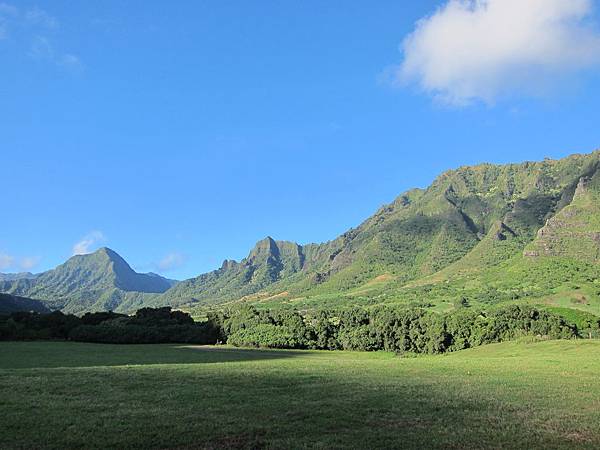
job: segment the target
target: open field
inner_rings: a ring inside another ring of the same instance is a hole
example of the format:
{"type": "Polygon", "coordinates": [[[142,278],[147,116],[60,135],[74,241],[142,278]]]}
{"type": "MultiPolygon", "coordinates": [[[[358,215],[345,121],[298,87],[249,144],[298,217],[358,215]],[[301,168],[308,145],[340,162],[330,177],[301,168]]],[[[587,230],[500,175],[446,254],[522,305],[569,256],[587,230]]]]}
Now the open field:
{"type": "Polygon", "coordinates": [[[400,358],[388,353],[244,350],[224,347],[189,347],[174,345],[121,346],[60,342],[0,343],[0,448],[311,448],[574,448],[599,448],[600,442],[600,341],[507,342],[441,356],[400,358]]]}

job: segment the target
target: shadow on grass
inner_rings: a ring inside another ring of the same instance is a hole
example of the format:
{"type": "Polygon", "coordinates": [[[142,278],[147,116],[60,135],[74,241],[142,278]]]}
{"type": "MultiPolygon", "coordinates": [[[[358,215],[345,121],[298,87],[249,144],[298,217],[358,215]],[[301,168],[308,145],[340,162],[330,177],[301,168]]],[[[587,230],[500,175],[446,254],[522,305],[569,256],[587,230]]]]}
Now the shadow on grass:
{"type": "Polygon", "coordinates": [[[242,349],[227,347],[175,344],[123,345],[101,344],[70,342],[56,342],[41,341],[37,342],[0,342],[0,369],[23,369],[73,367],[96,367],[103,366],[108,367],[130,365],[200,364],[207,364],[250,361],[269,360],[295,357],[303,354],[303,351],[281,350],[242,349]]]}
{"type": "MultiPolygon", "coordinates": [[[[572,418],[561,416],[564,412],[544,403],[544,393],[538,398],[523,390],[516,396],[508,390],[498,390],[494,377],[468,387],[461,386],[462,373],[404,373],[401,368],[337,365],[315,360],[314,364],[283,365],[267,362],[257,365],[212,365],[197,367],[118,370],[107,368],[66,371],[43,370],[0,373],[1,448],[173,448],[178,449],[347,448],[368,449],[409,448],[592,448],[600,444],[599,433],[592,428],[595,419],[573,425],[572,418]]],[[[247,354],[249,350],[220,349],[194,353],[219,356],[247,354]]],[[[511,389],[524,386],[517,380],[511,389]]]]}

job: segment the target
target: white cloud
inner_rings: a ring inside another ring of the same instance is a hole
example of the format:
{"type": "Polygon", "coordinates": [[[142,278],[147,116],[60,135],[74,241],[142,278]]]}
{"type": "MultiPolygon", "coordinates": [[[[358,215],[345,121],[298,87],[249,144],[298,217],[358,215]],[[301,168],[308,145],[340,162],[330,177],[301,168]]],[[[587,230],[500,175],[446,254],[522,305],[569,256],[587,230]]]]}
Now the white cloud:
{"type": "Polygon", "coordinates": [[[102,242],[106,241],[104,234],[100,231],[92,231],[85,236],[73,246],[72,253],[74,255],[81,255],[90,253],[93,251],[93,247],[102,242]]]}
{"type": "Polygon", "coordinates": [[[13,266],[14,261],[14,257],[11,256],[7,254],[0,253],[0,270],[4,270],[13,266]]]}
{"type": "Polygon", "coordinates": [[[159,271],[166,271],[173,270],[180,267],[184,265],[186,261],[186,256],[181,253],[177,252],[173,252],[168,254],[155,265],[159,271]]]}
{"type": "Polygon", "coordinates": [[[600,63],[600,34],[590,23],[592,12],[592,0],[450,0],[430,16],[418,21],[414,30],[402,43],[404,59],[395,76],[395,82],[416,82],[423,90],[441,100],[456,105],[467,104],[477,99],[492,104],[498,97],[514,94],[541,95],[565,76],[600,63]]]}

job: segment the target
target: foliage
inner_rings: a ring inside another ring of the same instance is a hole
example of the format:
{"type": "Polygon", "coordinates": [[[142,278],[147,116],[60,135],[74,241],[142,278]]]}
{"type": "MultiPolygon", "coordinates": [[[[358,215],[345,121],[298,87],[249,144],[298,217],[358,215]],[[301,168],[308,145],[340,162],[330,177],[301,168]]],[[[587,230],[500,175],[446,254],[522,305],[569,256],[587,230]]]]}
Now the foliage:
{"type": "MultiPolygon", "coordinates": [[[[531,307],[511,305],[503,308],[486,311],[477,311],[470,308],[462,308],[453,313],[442,315],[419,309],[403,309],[387,307],[375,307],[368,310],[357,308],[339,311],[319,311],[303,317],[299,313],[260,311],[249,305],[232,310],[214,318],[216,326],[220,326],[229,343],[233,345],[279,348],[295,348],[359,350],[368,351],[383,350],[401,353],[444,353],[517,338],[526,335],[565,339],[577,337],[579,332],[576,324],[570,324],[558,315],[531,307]]],[[[597,330],[600,324],[596,323],[597,330]]]]}
{"type": "Polygon", "coordinates": [[[29,340],[52,339],[67,339],[71,331],[81,324],[80,319],[75,316],[67,315],[57,311],[51,313],[47,314],[24,312],[18,312],[3,316],[0,316],[0,340],[29,340]]]}

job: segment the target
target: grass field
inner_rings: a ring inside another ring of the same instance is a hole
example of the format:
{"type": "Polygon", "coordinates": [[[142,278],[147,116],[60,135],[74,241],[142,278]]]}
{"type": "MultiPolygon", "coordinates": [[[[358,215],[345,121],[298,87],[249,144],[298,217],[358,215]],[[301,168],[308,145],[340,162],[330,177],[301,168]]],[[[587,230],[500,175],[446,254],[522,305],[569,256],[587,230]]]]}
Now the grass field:
{"type": "Polygon", "coordinates": [[[231,348],[166,345],[117,346],[60,342],[0,343],[0,449],[25,448],[295,448],[600,448],[600,341],[509,342],[446,355],[403,359],[387,353],[240,350],[231,348]]]}

